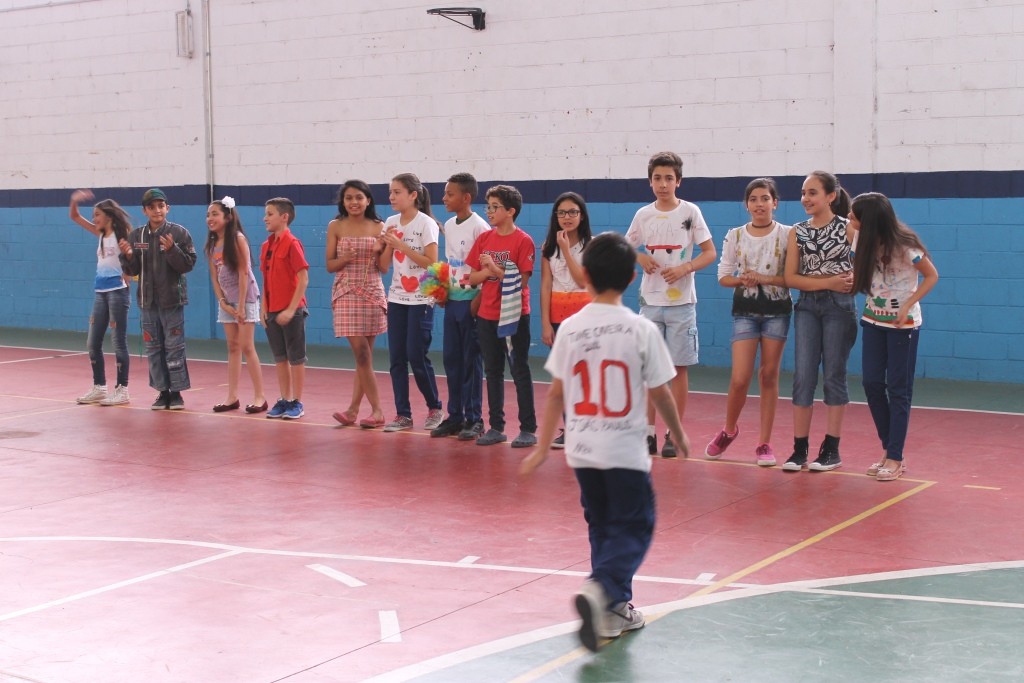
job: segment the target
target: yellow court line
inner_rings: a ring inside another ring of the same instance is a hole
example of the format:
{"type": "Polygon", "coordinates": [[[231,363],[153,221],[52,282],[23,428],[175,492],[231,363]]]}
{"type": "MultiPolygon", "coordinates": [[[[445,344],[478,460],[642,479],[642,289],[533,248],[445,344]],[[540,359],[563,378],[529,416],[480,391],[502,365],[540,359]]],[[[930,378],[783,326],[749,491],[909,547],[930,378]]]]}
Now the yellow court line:
{"type": "Polygon", "coordinates": [[[48,410],[43,410],[32,412],[23,412],[0,417],[0,422],[15,419],[23,419],[29,417],[33,417],[38,415],[42,415],[70,410],[77,407],[77,403],[72,405],[48,410]]]}
{"type": "MultiPolygon", "coordinates": [[[[695,592],[686,598],[694,598],[709,594],[727,586],[743,578],[825,539],[934,485],[936,481],[925,481],[912,489],[908,490],[811,537],[730,575],[719,581],[695,592]]],[[[511,683],[530,683],[549,673],[586,655],[588,650],[581,647],[531,670],[513,679],[511,683]]],[[[652,623],[670,613],[669,612],[647,616],[646,623],[652,623]]]]}
{"type": "Polygon", "coordinates": [[[978,489],[985,490],[993,490],[998,491],[1003,489],[1001,487],[997,487],[977,485],[964,485],[964,488],[978,489]]]}

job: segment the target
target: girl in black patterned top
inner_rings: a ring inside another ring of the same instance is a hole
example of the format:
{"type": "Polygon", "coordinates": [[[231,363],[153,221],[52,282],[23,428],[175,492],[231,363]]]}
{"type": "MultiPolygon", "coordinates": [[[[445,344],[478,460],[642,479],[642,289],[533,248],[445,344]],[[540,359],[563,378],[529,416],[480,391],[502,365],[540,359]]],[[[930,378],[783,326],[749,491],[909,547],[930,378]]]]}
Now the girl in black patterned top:
{"type": "Polygon", "coordinates": [[[794,309],[795,366],[793,394],[794,424],[794,452],[782,467],[787,471],[799,471],[806,467],[813,471],[826,471],[840,467],[839,443],[845,408],[849,401],[847,379],[847,361],[857,333],[855,301],[852,292],[852,266],[849,242],[846,235],[849,196],[834,175],[823,171],[816,171],[807,176],[802,186],[801,201],[810,218],[793,226],[787,250],[785,274],[786,285],[801,292],[794,309]],[[828,410],[826,433],[816,460],[808,465],[809,435],[819,366],[823,368],[825,404],[828,410]]]}

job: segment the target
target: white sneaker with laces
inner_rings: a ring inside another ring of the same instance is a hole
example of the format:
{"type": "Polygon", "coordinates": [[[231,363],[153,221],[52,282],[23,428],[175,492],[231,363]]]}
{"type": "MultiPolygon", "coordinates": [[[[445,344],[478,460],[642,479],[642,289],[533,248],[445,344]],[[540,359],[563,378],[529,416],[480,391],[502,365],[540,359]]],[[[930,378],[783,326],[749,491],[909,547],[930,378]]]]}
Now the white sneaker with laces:
{"type": "Polygon", "coordinates": [[[411,429],[413,426],[413,422],[411,418],[403,416],[396,416],[393,421],[385,425],[383,429],[384,432],[396,432],[411,429]]]}
{"type": "Polygon", "coordinates": [[[429,411],[428,415],[424,424],[424,427],[428,432],[438,427],[444,419],[444,412],[440,409],[434,409],[429,411]]]}
{"type": "Polygon", "coordinates": [[[634,608],[632,604],[624,602],[614,606],[605,614],[602,636],[606,638],[617,638],[624,632],[642,628],[645,624],[645,618],[642,612],[634,608]]]}
{"type": "Polygon", "coordinates": [[[107,397],[107,390],[105,385],[94,385],[88,393],[76,399],[78,404],[93,404],[98,403],[107,397]]]}
{"type": "Polygon", "coordinates": [[[130,401],[129,393],[126,386],[120,385],[117,384],[113,392],[105,398],[99,401],[100,405],[107,406],[120,405],[129,403],[130,401]]]}

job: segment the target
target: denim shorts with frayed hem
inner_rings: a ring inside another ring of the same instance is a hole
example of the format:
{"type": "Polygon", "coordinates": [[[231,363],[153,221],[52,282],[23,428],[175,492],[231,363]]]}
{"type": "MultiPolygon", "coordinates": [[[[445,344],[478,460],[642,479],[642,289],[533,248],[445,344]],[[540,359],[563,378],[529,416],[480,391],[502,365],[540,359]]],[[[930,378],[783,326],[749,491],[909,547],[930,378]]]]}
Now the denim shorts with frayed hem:
{"type": "Polygon", "coordinates": [[[782,341],[787,340],[790,324],[790,315],[778,316],[751,315],[747,316],[733,316],[733,329],[732,342],[763,338],[782,341]]]}

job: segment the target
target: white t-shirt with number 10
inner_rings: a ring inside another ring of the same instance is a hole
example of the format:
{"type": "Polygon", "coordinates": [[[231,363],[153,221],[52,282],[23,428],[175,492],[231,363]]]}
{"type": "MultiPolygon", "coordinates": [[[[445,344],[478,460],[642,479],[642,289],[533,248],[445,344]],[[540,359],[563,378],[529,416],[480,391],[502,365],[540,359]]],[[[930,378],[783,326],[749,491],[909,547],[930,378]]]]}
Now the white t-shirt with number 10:
{"type": "Polygon", "coordinates": [[[551,376],[562,381],[565,413],[565,450],[567,463],[574,468],[651,470],[646,441],[647,429],[647,388],[663,385],[675,377],[675,369],[664,341],[653,323],[621,305],[591,303],[562,323],[545,367],[551,376]]]}

